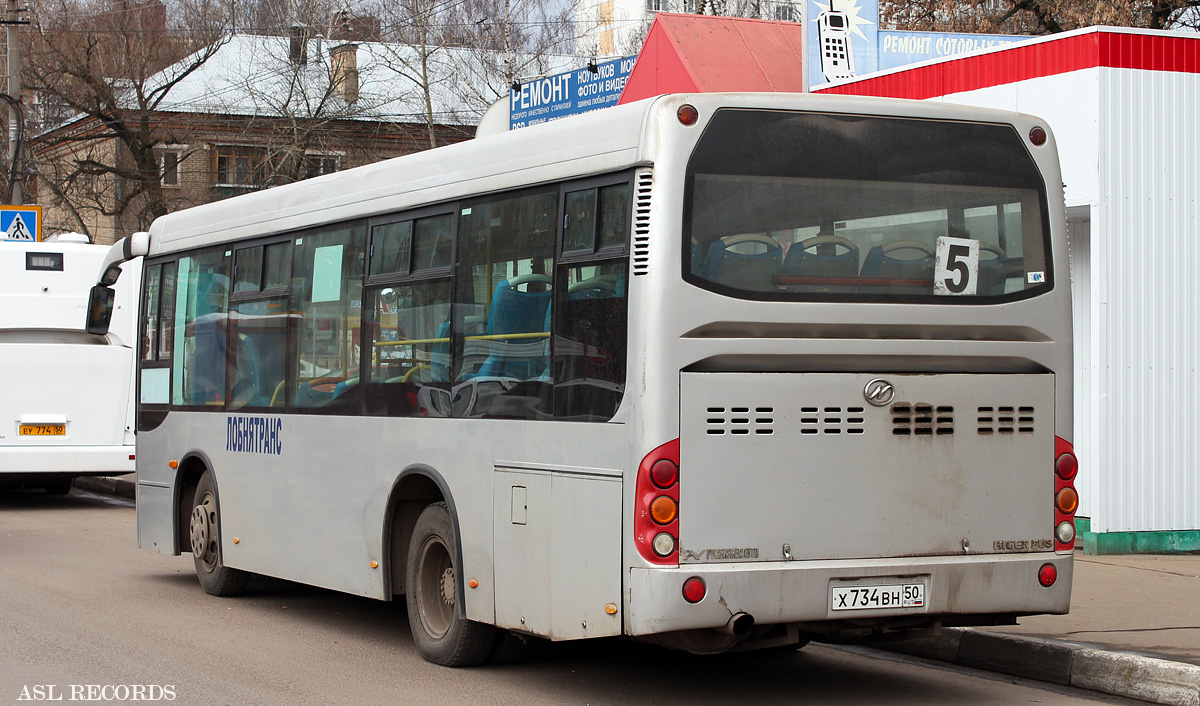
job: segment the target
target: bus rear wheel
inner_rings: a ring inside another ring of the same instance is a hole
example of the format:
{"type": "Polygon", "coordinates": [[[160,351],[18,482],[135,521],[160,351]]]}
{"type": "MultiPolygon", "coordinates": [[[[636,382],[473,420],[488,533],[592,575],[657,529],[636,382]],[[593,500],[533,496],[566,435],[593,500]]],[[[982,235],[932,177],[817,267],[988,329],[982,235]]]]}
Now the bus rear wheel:
{"type": "Polygon", "coordinates": [[[206,593],[216,596],[233,596],[242,593],[245,589],[250,575],[246,572],[224,566],[221,551],[219,509],[215,486],[210,472],[205,471],[198,482],[189,523],[189,533],[195,568],[199,581],[206,593]]]}
{"type": "Polygon", "coordinates": [[[47,482],[42,486],[48,495],[65,495],[69,493],[72,487],[74,478],[68,476],[66,477],[59,477],[47,482]]]}
{"type": "Polygon", "coordinates": [[[460,667],[479,665],[487,659],[495,638],[495,627],[466,619],[463,607],[459,604],[461,568],[461,560],[457,555],[457,541],[453,522],[447,504],[441,502],[428,505],[417,519],[410,542],[406,572],[406,601],[410,626],[416,646],[423,659],[443,666],[460,667]]]}

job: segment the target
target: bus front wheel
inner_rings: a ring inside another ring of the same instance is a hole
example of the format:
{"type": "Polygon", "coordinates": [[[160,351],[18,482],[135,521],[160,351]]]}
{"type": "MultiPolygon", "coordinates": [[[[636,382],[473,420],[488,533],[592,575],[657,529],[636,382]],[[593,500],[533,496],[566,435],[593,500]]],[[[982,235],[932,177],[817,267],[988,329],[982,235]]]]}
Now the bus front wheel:
{"type": "Polygon", "coordinates": [[[220,515],[215,485],[210,472],[205,470],[198,483],[189,523],[189,532],[195,568],[199,581],[206,593],[216,596],[234,596],[243,592],[249,579],[247,572],[225,566],[222,561],[219,519],[220,515]]]}
{"type": "Polygon", "coordinates": [[[495,627],[466,619],[463,607],[459,604],[461,572],[461,560],[457,555],[457,541],[454,526],[447,504],[441,502],[428,505],[417,519],[410,542],[406,572],[406,604],[414,641],[421,656],[428,661],[445,666],[458,667],[478,665],[487,659],[495,638],[495,627]]]}

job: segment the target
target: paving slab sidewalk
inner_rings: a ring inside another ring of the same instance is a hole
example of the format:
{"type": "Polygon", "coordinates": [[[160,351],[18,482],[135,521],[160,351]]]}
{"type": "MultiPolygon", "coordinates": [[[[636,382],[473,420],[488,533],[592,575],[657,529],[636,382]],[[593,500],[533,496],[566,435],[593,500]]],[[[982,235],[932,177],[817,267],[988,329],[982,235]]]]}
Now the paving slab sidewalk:
{"type": "Polygon", "coordinates": [[[1071,612],[1067,615],[1022,617],[1016,626],[945,630],[941,637],[884,644],[880,648],[1018,676],[1084,688],[1161,704],[1200,706],[1200,555],[1158,555],[1090,556],[1076,553],[1071,612]]]}
{"type": "MultiPolygon", "coordinates": [[[[880,644],[874,647],[982,669],[1174,706],[1200,706],[1200,555],[1159,555],[1091,556],[1076,552],[1071,612],[1062,616],[1036,616],[1021,618],[1016,626],[945,630],[940,637],[880,644]]],[[[130,498],[135,497],[135,476],[130,474],[111,478],[77,478],[75,487],[130,498]]]]}

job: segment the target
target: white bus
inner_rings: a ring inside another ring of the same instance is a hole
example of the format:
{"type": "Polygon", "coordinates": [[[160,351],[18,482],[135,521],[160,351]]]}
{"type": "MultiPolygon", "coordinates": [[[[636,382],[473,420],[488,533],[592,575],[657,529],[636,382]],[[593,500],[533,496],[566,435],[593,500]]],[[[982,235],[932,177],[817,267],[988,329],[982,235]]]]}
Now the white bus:
{"type": "Polygon", "coordinates": [[[138,323],[134,305],[139,279],[137,267],[119,283],[112,329],[105,335],[90,335],[82,329],[88,297],[109,247],[89,244],[86,236],[72,234],[54,237],[52,242],[0,241],[0,357],[8,379],[0,398],[0,484],[41,487],[51,494],[67,494],[75,477],[89,475],[116,475],[134,472],[134,339],[138,323]]]}
{"type": "Polygon", "coordinates": [[[230,596],[257,573],[384,600],[405,595],[415,644],[426,659],[450,666],[507,658],[531,636],[560,640],[625,635],[695,652],[930,634],[944,626],[1012,623],[1018,615],[1068,611],[1072,573],[1075,460],[1071,452],[1071,314],[1061,181],[1053,139],[1033,117],[942,104],[790,94],[669,95],[459,144],[169,214],[115,248],[108,262],[145,253],[144,336],[153,342],[141,360],[137,509],[139,546],[165,554],[191,551],[205,591],[230,596]]]}

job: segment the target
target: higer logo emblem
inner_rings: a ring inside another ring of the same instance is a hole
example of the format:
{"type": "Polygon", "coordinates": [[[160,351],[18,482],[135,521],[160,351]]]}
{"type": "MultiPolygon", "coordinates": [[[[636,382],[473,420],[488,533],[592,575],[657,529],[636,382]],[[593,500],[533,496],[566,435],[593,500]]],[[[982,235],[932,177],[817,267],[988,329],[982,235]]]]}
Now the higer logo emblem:
{"type": "Polygon", "coordinates": [[[872,380],[867,383],[864,389],[864,396],[868,403],[874,406],[880,407],[891,403],[895,395],[895,390],[893,385],[889,382],[885,380],[877,378],[872,380]]]}

